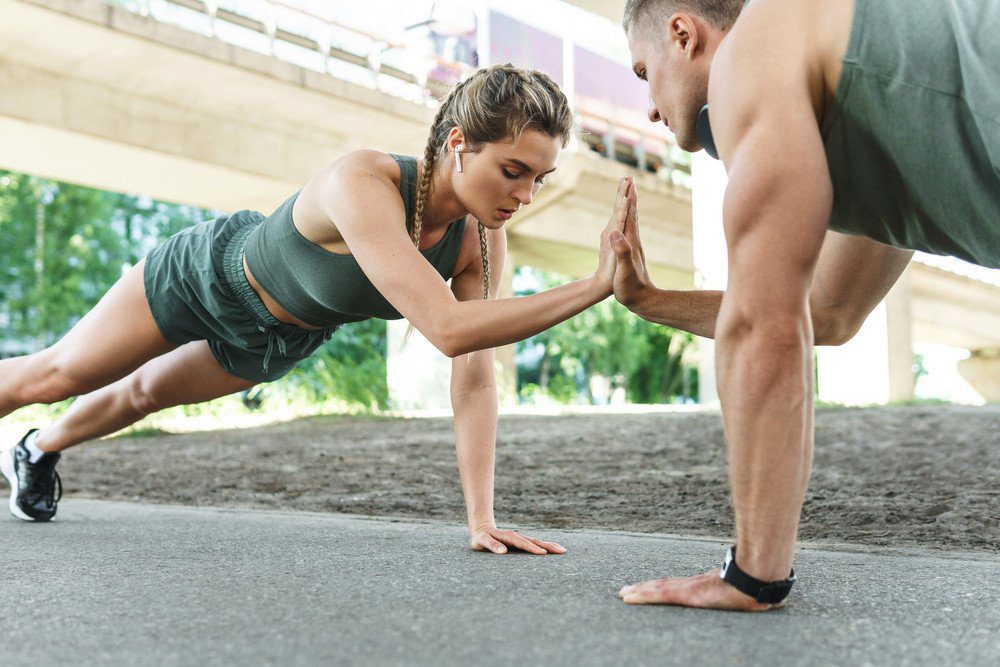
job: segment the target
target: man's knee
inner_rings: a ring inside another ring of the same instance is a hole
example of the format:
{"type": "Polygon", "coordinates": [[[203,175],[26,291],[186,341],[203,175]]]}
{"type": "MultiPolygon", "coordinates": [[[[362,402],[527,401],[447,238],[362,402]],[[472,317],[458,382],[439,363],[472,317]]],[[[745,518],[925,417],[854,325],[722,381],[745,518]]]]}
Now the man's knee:
{"type": "Polygon", "coordinates": [[[818,317],[814,317],[814,329],[815,345],[826,346],[839,346],[848,342],[858,333],[866,318],[857,316],[856,314],[839,311],[825,311],[818,317]]]}

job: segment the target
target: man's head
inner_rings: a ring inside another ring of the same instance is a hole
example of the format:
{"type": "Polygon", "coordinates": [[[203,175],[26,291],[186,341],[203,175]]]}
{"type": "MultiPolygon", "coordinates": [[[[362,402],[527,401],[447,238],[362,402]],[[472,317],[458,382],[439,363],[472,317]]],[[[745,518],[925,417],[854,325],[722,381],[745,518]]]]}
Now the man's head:
{"type": "Polygon", "coordinates": [[[735,22],[744,4],[744,0],[627,0],[623,20],[636,75],[648,82],[650,94],[649,118],[653,122],[665,122],[674,133],[681,148],[691,151],[701,149],[696,130],[697,114],[707,101],[708,81],[712,59],[719,45],[735,22]]]}

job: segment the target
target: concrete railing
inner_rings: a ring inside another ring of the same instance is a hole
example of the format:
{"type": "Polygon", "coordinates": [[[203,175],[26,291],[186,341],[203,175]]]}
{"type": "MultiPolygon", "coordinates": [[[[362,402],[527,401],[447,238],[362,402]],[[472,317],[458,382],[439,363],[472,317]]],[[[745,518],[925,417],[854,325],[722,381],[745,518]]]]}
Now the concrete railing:
{"type": "MultiPolygon", "coordinates": [[[[170,8],[187,10],[205,18],[210,36],[217,36],[216,29],[221,22],[266,36],[270,55],[281,59],[279,44],[291,45],[317,54],[323,58],[325,72],[335,77],[348,76],[353,82],[368,85],[379,91],[411,100],[431,104],[445,94],[451,85],[472,73],[475,69],[470,64],[419,51],[412,46],[280,0],[258,0],[254,3],[211,0],[102,0],[108,4],[159,20],[167,20],[170,8]]],[[[622,121],[611,114],[581,104],[576,110],[579,147],[588,149],[610,160],[629,165],[686,189],[691,187],[690,157],[678,149],[671,138],[622,121]]],[[[432,21],[426,21],[410,28],[422,27],[432,21]]]]}

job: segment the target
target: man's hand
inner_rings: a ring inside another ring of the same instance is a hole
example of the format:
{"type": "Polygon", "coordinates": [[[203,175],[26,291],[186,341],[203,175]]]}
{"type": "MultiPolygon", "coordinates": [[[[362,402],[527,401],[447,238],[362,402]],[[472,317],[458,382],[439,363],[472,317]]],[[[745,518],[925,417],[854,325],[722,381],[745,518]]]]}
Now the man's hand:
{"type": "Polygon", "coordinates": [[[719,569],[707,573],[688,577],[651,580],[624,587],[619,591],[619,596],[626,604],[660,604],[720,610],[749,611],[764,611],[770,609],[780,608],[785,602],[774,604],[762,603],[739,591],[721,579],[719,569]]]}
{"type": "Polygon", "coordinates": [[[626,221],[630,214],[630,206],[635,203],[635,186],[632,177],[623,177],[620,181],[613,209],[607,225],[602,231],[600,238],[598,266],[593,276],[606,291],[606,296],[610,296],[612,292],[612,284],[615,271],[616,255],[612,247],[611,236],[622,233],[626,226],[626,221]]]}
{"type": "Polygon", "coordinates": [[[506,554],[509,547],[537,555],[556,554],[563,554],[567,550],[559,544],[523,535],[515,531],[498,529],[494,523],[477,526],[471,530],[470,546],[473,550],[488,551],[498,554],[506,554]]]}
{"type": "Polygon", "coordinates": [[[624,227],[624,233],[612,230],[610,237],[611,246],[616,256],[616,264],[613,282],[614,295],[619,302],[633,310],[642,300],[642,296],[654,288],[649,277],[638,228],[638,207],[636,190],[634,186],[629,192],[630,204],[624,227]]]}

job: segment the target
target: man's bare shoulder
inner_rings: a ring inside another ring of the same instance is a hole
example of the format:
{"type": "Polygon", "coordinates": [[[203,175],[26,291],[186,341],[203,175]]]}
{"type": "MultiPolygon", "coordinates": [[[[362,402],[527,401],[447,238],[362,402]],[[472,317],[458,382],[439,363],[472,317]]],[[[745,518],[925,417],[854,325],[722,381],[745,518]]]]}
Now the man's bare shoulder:
{"type": "Polygon", "coordinates": [[[854,0],[751,0],[728,36],[720,46],[712,65],[709,98],[736,98],[752,104],[777,92],[795,90],[807,95],[818,120],[835,92],[850,35],[854,0]]]}
{"type": "Polygon", "coordinates": [[[806,70],[813,77],[817,77],[830,94],[836,89],[843,60],[849,44],[856,0],[751,0],[719,50],[717,60],[724,68],[735,68],[742,72],[754,72],[767,63],[773,68],[775,59],[786,61],[783,69],[789,72],[806,70]]]}

